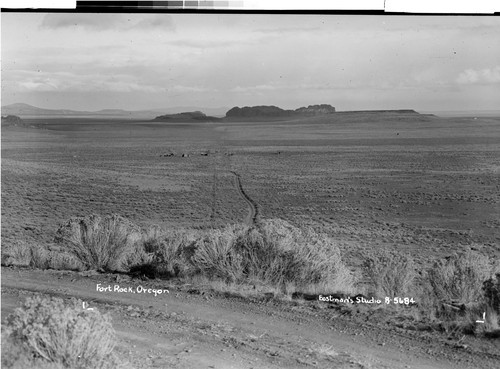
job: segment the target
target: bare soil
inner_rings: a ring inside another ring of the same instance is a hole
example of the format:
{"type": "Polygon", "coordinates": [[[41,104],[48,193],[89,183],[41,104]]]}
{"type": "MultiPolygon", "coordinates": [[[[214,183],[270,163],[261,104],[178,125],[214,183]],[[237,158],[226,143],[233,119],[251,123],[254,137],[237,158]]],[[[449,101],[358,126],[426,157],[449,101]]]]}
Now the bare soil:
{"type": "Polygon", "coordinates": [[[403,250],[410,253],[424,265],[466,247],[473,247],[492,257],[498,257],[500,250],[500,152],[500,119],[426,118],[422,121],[368,121],[361,119],[347,121],[341,116],[331,123],[313,117],[307,122],[167,124],[163,123],[60,119],[36,121],[43,129],[8,127],[2,131],[2,242],[12,242],[18,239],[28,239],[46,244],[51,243],[58,224],[73,216],[118,213],[141,225],[156,224],[164,226],[205,227],[243,221],[248,213],[248,204],[242,197],[231,170],[237,172],[246,195],[259,205],[259,215],[265,218],[278,217],[299,225],[310,225],[332,235],[347,254],[346,261],[356,267],[364,251],[377,247],[403,250]],[[175,152],[175,156],[163,157],[165,152],[175,152]]]}
{"type": "Polygon", "coordinates": [[[243,200],[247,203],[249,211],[247,216],[244,221],[245,224],[252,226],[256,223],[258,216],[258,204],[251,198],[248,195],[244,190],[242,184],[240,175],[236,172],[232,171],[235,177],[235,187],[237,188],[238,192],[243,200]]]}
{"type": "Polygon", "coordinates": [[[177,285],[167,282],[133,280],[119,275],[97,275],[85,276],[80,273],[2,268],[2,317],[6,317],[25,297],[37,293],[48,294],[66,298],[78,298],[89,303],[89,307],[111,314],[117,334],[117,351],[124,362],[135,368],[305,368],[309,367],[350,368],[497,368],[500,358],[498,340],[486,341],[469,338],[465,341],[447,340],[439,334],[406,330],[378,322],[363,312],[349,309],[350,313],[338,306],[316,303],[296,303],[262,298],[244,299],[228,296],[221,296],[198,287],[177,285]],[[170,293],[160,295],[137,293],[100,292],[96,290],[97,284],[123,287],[168,289],[170,293]]]}
{"type": "MultiPolygon", "coordinates": [[[[51,248],[58,225],[73,216],[117,213],[140,225],[157,224],[164,227],[209,227],[244,221],[248,217],[249,203],[240,188],[264,218],[278,217],[299,225],[309,225],[334,237],[344,253],[344,259],[353,269],[359,266],[364,253],[374,248],[398,249],[412,254],[422,268],[449,254],[470,247],[497,260],[500,254],[500,118],[380,118],[357,114],[288,122],[262,122],[171,124],[133,121],[78,119],[38,119],[27,122],[39,128],[2,127],[1,242],[4,247],[22,240],[51,248]],[[237,187],[231,170],[240,175],[237,187]]],[[[96,292],[96,283],[142,285],[154,282],[135,281],[115,282],[116,276],[83,276],[72,272],[36,271],[2,268],[2,319],[27,295],[36,292],[86,299],[100,310],[111,312],[119,337],[118,351],[136,367],[221,368],[345,367],[376,368],[496,368],[500,364],[498,340],[448,337],[398,321],[391,310],[333,307],[323,304],[221,296],[192,286],[184,287],[165,281],[172,293],[160,296],[96,292]]]]}

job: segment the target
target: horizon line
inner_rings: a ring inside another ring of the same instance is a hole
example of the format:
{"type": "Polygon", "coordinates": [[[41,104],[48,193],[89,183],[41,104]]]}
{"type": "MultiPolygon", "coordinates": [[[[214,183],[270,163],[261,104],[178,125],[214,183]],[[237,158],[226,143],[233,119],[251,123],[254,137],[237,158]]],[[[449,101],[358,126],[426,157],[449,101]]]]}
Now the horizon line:
{"type": "MultiPolygon", "coordinates": [[[[210,109],[220,109],[224,108],[232,109],[225,106],[210,107],[208,106],[198,106],[180,105],[164,107],[150,108],[142,108],[131,110],[123,108],[103,108],[96,110],[82,110],[71,108],[66,108],[62,107],[56,108],[49,108],[37,106],[22,102],[17,102],[1,105],[1,108],[7,107],[11,105],[21,104],[40,109],[51,110],[71,110],[77,112],[97,112],[105,110],[119,110],[131,112],[151,111],[155,110],[176,108],[191,107],[210,109]]],[[[422,113],[445,112],[455,112],[459,113],[466,112],[500,112],[500,109],[477,109],[455,110],[445,109],[441,110],[427,109],[419,109],[404,107],[406,108],[376,108],[378,109],[370,108],[364,109],[360,108],[345,110],[338,110],[335,106],[328,104],[335,108],[337,112],[359,111],[370,110],[410,110],[421,111],[422,113]]],[[[270,106],[275,106],[280,108],[278,105],[272,105],[274,104],[266,105],[261,104],[259,105],[241,105],[241,107],[270,106]]],[[[232,107],[240,107],[240,105],[235,105],[232,107]]],[[[322,105],[320,104],[308,104],[311,105],[322,105]]],[[[282,108],[282,109],[287,110],[289,109],[282,108]]]]}

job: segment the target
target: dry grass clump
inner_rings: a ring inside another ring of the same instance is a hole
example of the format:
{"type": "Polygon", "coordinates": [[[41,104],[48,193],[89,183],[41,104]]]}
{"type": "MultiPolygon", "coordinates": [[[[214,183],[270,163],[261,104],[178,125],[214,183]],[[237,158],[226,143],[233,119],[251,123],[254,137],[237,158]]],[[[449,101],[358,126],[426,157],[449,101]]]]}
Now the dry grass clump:
{"type": "Polygon", "coordinates": [[[243,257],[238,250],[237,239],[245,233],[246,227],[229,226],[221,230],[216,229],[208,231],[203,237],[196,241],[194,254],[191,258],[191,262],[195,265],[199,273],[205,275],[210,279],[221,279],[228,283],[233,283],[242,279],[243,275],[243,257]]]}
{"type": "Polygon", "coordinates": [[[48,263],[50,269],[61,270],[67,270],[80,271],[84,270],[84,266],[82,264],[74,255],[67,252],[53,251],[49,251],[48,256],[48,263]]]}
{"type": "Polygon", "coordinates": [[[247,255],[254,255],[246,259],[254,261],[249,266],[249,274],[270,282],[278,286],[282,286],[288,290],[292,287],[305,292],[319,288],[324,292],[352,292],[354,281],[353,276],[342,261],[340,250],[332,238],[323,233],[318,233],[311,228],[300,229],[282,220],[270,220],[262,222],[260,229],[261,239],[255,237],[253,242],[247,242],[243,244],[247,255]]]}
{"type": "MultiPolygon", "coordinates": [[[[109,369],[117,367],[117,361],[112,353],[115,343],[115,333],[108,315],[102,315],[97,311],[90,311],[82,309],[81,301],[75,300],[70,303],[66,303],[61,299],[36,296],[26,300],[24,304],[9,316],[5,336],[1,339],[10,346],[8,352],[17,351],[16,358],[8,354],[2,355],[2,366],[9,367],[41,367],[60,368],[85,369],[83,368],[109,369]]],[[[6,350],[4,345],[2,352],[6,350]]]]}
{"type": "Polygon", "coordinates": [[[35,268],[45,269],[49,267],[49,259],[48,250],[41,246],[31,241],[21,240],[17,240],[2,246],[2,266],[27,266],[35,268]]]}
{"type": "Polygon", "coordinates": [[[191,274],[193,268],[190,259],[193,253],[194,244],[199,232],[181,229],[166,231],[156,226],[152,226],[143,235],[143,249],[148,258],[146,262],[137,264],[130,269],[133,271],[140,271],[155,278],[158,277],[168,278],[175,277],[182,277],[191,274]]]}
{"type": "Polygon", "coordinates": [[[488,334],[498,330],[498,311],[500,300],[500,284],[497,276],[493,276],[495,268],[487,256],[469,250],[460,254],[455,254],[443,260],[436,261],[427,272],[422,291],[422,300],[420,305],[424,311],[424,315],[436,324],[443,330],[453,335],[464,334],[488,334]],[[485,323],[477,323],[477,320],[482,320],[485,313],[485,323]]]}
{"type": "Polygon", "coordinates": [[[500,314],[500,271],[492,277],[483,282],[482,288],[486,302],[493,312],[500,314]]]}
{"type": "Polygon", "coordinates": [[[434,263],[433,267],[428,270],[427,275],[431,295],[438,301],[454,302],[466,305],[478,301],[482,296],[482,289],[483,283],[491,274],[492,266],[488,257],[472,251],[468,251],[462,254],[455,254],[444,260],[439,260],[434,263]]]}
{"type": "Polygon", "coordinates": [[[367,255],[363,264],[364,270],[370,282],[371,293],[378,297],[390,297],[388,298],[411,296],[414,289],[414,283],[416,275],[416,268],[412,256],[396,251],[391,251],[383,249],[378,249],[367,255]]]}
{"type": "Polygon", "coordinates": [[[39,357],[35,357],[32,353],[28,351],[20,344],[14,341],[10,335],[6,332],[2,331],[2,336],[1,341],[2,345],[1,362],[1,367],[11,369],[64,369],[64,366],[58,363],[48,362],[44,359],[39,357]]]}
{"type": "Polygon", "coordinates": [[[232,226],[219,230],[211,230],[195,244],[196,250],[191,260],[201,273],[211,278],[221,278],[231,283],[246,280],[257,280],[276,287],[284,292],[288,292],[292,289],[309,289],[320,284],[322,288],[332,291],[351,291],[354,282],[351,274],[342,262],[339,249],[332,239],[311,229],[300,229],[282,220],[263,220],[258,227],[232,226]]]}
{"type": "Polygon", "coordinates": [[[56,234],[55,241],[67,247],[68,252],[75,256],[82,264],[85,270],[122,271],[128,269],[129,266],[138,262],[142,257],[141,233],[139,229],[126,219],[118,215],[114,215],[103,217],[96,215],[83,218],[72,218],[65,224],[60,226],[56,234]]]}
{"type": "Polygon", "coordinates": [[[83,267],[82,264],[71,254],[57,250],[52,250],[48,247],[24,240],[19,240],[2,246],[2,266],[22,266],[43,269],[72,270],[80,271],[83,267]]]}

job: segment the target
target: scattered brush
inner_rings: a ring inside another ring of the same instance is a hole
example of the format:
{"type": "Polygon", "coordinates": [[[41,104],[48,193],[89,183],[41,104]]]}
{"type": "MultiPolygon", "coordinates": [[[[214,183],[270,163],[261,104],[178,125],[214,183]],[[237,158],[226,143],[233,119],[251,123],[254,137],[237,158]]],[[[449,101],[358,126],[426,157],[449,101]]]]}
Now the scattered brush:
{"type": "Polygon", "coordinates": [[[322,288],[334,291],[343,290],[352,290],[353,282],[353,276],[342,262],[339,249],[332,239],[311,229],[301,229],[281,220],[262,220],[257,227],[233,226],[227,227],[222,230],[213,230],[208,232],[206,236],[196,243],[196,250],[192,260],[202,274],[206,274],[210,278],[220,278],[230,283],[256,280],[277,288],[281,291],[289,294],[297,290],[322,288]]]}

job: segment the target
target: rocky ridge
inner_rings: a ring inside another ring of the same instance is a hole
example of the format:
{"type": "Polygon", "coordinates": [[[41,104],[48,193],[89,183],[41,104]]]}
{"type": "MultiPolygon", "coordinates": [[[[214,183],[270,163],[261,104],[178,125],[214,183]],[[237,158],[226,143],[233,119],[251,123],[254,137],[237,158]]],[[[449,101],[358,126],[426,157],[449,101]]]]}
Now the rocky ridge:
{"type": "Polygon", "coordinates": [[[236,106],[229,110],[226,114],[226,118],[240,118],[263,117],[289,117],[305,115],[321,115],[335,113],[335,108],[328,104],[322,104],[320,105],[310,105],[307,107],[303,107],[293,110],[287,110],[271,105],[251,106],[253,107],[246,106],[241,108],[236,106]]]}
{"type": "Polygon", "coordinates": [[[219,120],[219,118],[208,116],[202,112],[198,111],[192,112],[184,112],[176,114],[168,114],[155,117],[153,121],[215,121],[219,120]]]}

